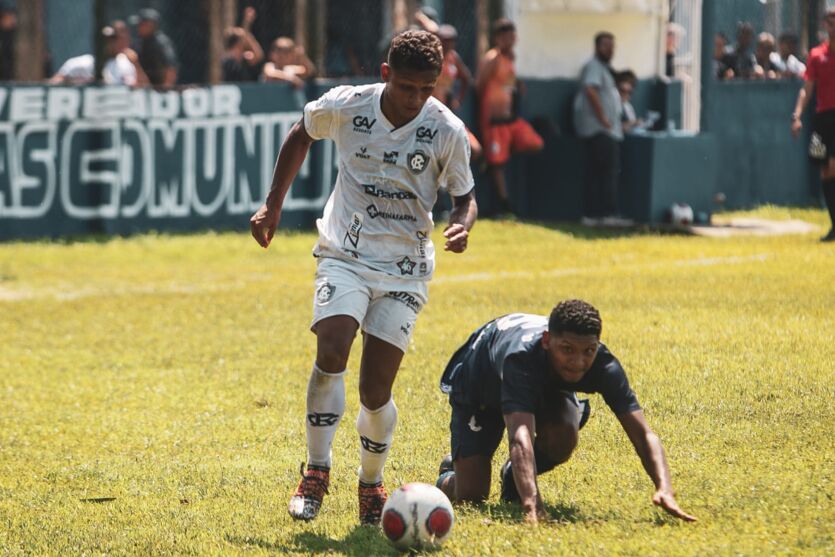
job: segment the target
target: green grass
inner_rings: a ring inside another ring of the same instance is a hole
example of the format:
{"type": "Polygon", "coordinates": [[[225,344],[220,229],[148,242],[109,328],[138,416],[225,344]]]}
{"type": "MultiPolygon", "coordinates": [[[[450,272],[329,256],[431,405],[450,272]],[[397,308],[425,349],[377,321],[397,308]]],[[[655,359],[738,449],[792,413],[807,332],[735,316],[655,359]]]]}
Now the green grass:
{"type": "MultiPolygon", "coordinates": [[[[148,235],[104,241],[0,244],[0,554],[394,554],[378,530],[357,527],[356,476],[359,449],[356,434],[358,343],[351,357],[346,417],[335,442],[331,492],[317,522],[293,523],[285,509],[304,456],[303,397],[316,341],[309,331],[314,265],[311,234],[281,234],[266,253],[244,234],[202,234],[185,236],[148,235]],[[113,497],[97,504],[83,499],[113,497]]],[[[443,552],[455,555],[835,554],[835,245],[819,245],[816,235],[719,239],[647,234],[620,236],[574,228],[487,221],[478,223],[466,255],[439,254],[438,272],[394,390],[401,416],[385,479],[389,490],[406,481],[434,481],[438,458],[448,450],[448,406],[436,383],[448,356],[480,323],[510,310],[545,313],[560,299],[579,296],[598,306],[604,318],[604,340],[623,362],[653,428],[665,444],[681,506],[701,519],[695,525],[676,522],[651,505],[652,486],[620,427],[599,397],[592,397],[593,413],[572,460],[539,480],[555,522],[532,528],[521,523],[519,509],[498,502],[496,481],[486,506],[458,508],[456,527],[443,552]]],[[[765,208],[754,215],[826,223],[824,212],[765,208]]]]}

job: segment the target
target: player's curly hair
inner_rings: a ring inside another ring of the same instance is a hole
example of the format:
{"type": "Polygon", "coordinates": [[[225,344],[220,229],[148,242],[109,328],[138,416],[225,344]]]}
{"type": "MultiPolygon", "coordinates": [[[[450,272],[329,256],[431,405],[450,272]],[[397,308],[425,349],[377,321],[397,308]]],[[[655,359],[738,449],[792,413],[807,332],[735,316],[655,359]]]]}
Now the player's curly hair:
{"type": "Polygon", "coordinates": [[[580,335],[594,335],[599,338],[602,330],[602,321],[598,310],[588,303],[577,299],[561,301],[554,307],[550,315],[548,325],[550,334],[556,334],[568,332],[580,335]]]}
{"type": "Polygon", "coordinates": [[[443,60],[443,51],[441,43],[436,35],[425,31],[417,30],[407,30],[396,35],[392,39],[387,58],[388,63],[394,70],[413,71],[432,71],[440,75],[443,60]]]}

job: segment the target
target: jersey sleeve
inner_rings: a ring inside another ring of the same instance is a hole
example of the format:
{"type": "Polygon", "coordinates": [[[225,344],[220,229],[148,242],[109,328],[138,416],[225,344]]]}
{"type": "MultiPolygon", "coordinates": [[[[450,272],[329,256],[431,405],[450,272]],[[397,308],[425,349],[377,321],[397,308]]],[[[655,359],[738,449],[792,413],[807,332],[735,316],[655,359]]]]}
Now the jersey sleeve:
{"type": "Polygon", "coordinates": [[[312,138],[317,140],[322,139],[332,139],[338,126],[338,118],[342,97],[349,87],[345,86],[332,88],[318,99],[307,103],[304,108],[304,123],[307,134],[312,138]]]}
{"type": "Polygon", "coordinates": [[[618,360],[611,353],[606,353],[603,357],[603,371],[599,387],[599,391],[603,397],[605,402],[616,415],[620,415],[642,409],[634,392],[631,388],[624,369],[618,360]]]}
{"type": "Polygon", "coordinates": [[[581,85],[585,87],[592,86],[598,88],[604,87],[604,77],[602,72],[603,66],[598,63],[590,62],[583,68],[581,78],[581,85]]]}
{"type": "Polygon", "coordinates": [[[446,152],[447,154],[439,180],[439,186],[445,187],[451,196],[456,197],[466,195],[474,188],[474,180],[470,166],[470,160],[471,150],[465,126],[459,126],[450,137],[450,145],[446,152]]]}
{"type": "Polygon", "coordinates": [[[817,72],[817,59],[814,55],[810,55],[806,65],[806,69],[804,75],[804,80],[813,82],[816,81],[818,77],[817,72]]]}
{"type": "Polygon", "coordinates": [[[502,365],[501,398],[501,405],[502,413],[520,412],[535,413],[540,390],[536,377],[533,372],[518,355],[512,355],[505,359],[502,365]]]}

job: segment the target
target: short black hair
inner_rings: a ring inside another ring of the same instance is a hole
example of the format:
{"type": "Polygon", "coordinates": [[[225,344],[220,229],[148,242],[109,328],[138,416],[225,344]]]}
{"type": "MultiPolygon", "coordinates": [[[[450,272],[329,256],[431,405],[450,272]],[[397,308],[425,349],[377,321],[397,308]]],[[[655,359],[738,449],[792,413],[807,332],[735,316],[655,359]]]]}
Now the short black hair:
{"type": "Polygon", "coordinates": [[[441,42],[437,36],[426,31],[418,30],[406,30],[394,36],[389,49],[387,62],[394,70],[417,71],[432,71],[439,75],[443,62],[443,50],[441,42]]]}
{"type": "Polygon", "coordinates": [[[614,34],[607,31],[603,31],[596,34],[594,38],[594,44],[596,48],[599,47],[602,41],[607,39],[614,40],[614,34]]]}
{"type": "Polygon", "coordinates": [[[598,310],[584,300],[573,299],[560,302],[553,309],[549,318],[548,329],[551,334],[558,334],[566,332],[582,335],[595,335],[599,340],[602,329],[602,321],[598,310]]]}
{"type": "Polygon", "coordinates": [[[629,82],[634,85],[637,81],[637,76],[632,70],[628,69],[619,72],[615,72],[614,76],[616,84],[619,84],[625,82],[629,82]]]}
{"type": "Polygon", "coordinates": [[[495,20],[492,26],[492,32],[493,36],[506,32],[515,31],[516,27],[513,21],[509,19],[505,18],[500,18],[495,20]]]}

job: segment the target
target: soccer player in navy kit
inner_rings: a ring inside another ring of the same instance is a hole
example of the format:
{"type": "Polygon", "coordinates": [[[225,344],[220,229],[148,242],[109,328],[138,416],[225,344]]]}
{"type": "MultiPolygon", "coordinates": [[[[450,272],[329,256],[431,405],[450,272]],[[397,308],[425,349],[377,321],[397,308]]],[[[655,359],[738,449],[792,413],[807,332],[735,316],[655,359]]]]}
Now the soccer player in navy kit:
{"type": "Polygon", "coordinates": [[[268,248],[279,221],[283,200],[314,139],[333,139],[339,154],[339,170],[335,187],[317,224],[319,238],[313,252],[317,259],[312,328],[317,337],[317,354],[308,385],[306,408],[307,467],[287,509],[294,519],[311,520],[317,516],[329,485],[332,441],[345,410],[344,376],[351,347],[358,328],[363,332],[363,344],[359,378],[360,406],[356,426],[361,442],[359,476],[359,519],[362,524],[378,524],[387,495],[383,485],[383,470],[392,442],[398,412],[391,395],[392,385],[413,332],[417,316],[428,299],[427,283],[434,271],[433,221],[431,211],[440,188],[444,186],[454,200],[445,234],[445,249],[459,254],[465,250],[477,212],[469,163],[470,151],[465,125],[439,101],[431,96],[441,70],[443,54],[439,38],[425,31],[405,31],[392,39],[387,62],[381,65],[382,84],[337,87],[304,107],[304,119],[294,125],[280,151],[266,203],[251,218],[251,233],[261,247],[268,248]]]}
{"type": "Polygon", "coordinates": [[[437,485],[454,501],[483,501],[489,495],[492,458],[507,428],[511,459],[502,468],[502,500],[521,502],[527,522],[536,522],[546,517],[536,477],[567,461],[577,444],[579,431],[589,415],[588,401],[579,401],[575,392],[600,393],[623,427],[656,488],[652,501],[672,515],[688,521],[697,520],[678,506],[673,493],[669,469],[660,440],[650,428],[620,363],[600,341],[602,324],[598,310],[582,300],[568,300],[558,304],[548,317],[518,313],[506,315],[489,322],[473,333],[451,358],[441,378],[441,389],[448,394],[452,412],[450,426],[452,452],[442,462],[437,485]]]}

